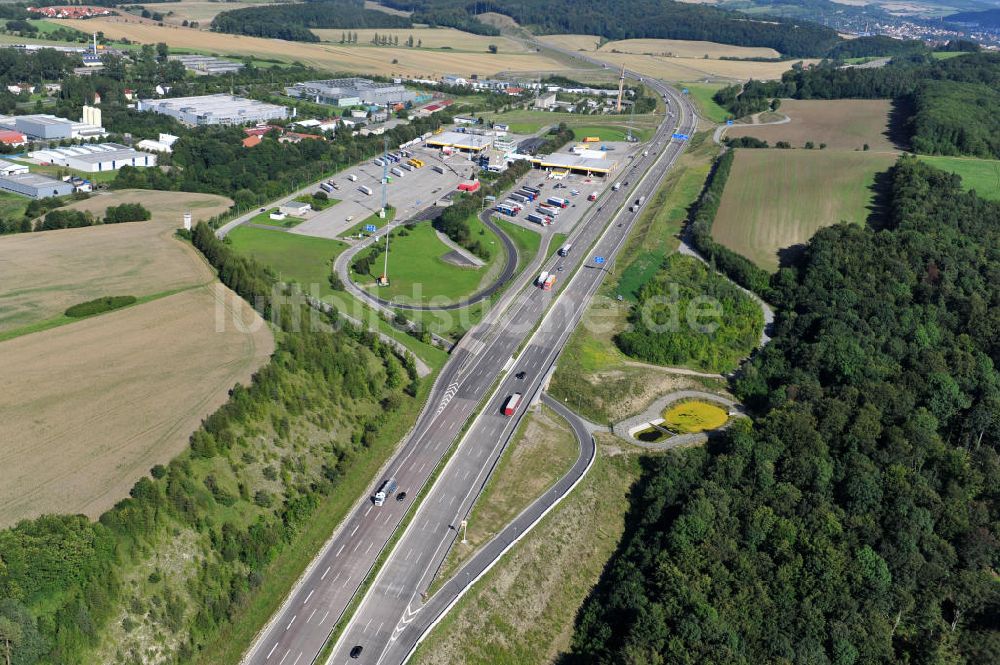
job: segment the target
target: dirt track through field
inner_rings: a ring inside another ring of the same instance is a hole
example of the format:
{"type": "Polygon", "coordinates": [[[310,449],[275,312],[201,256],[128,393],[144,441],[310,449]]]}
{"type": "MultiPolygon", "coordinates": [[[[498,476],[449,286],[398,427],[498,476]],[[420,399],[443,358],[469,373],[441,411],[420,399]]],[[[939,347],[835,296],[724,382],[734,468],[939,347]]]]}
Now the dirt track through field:
{"type": "Polygon", "coordinates": [[[0,394],[0,442],[0,527],[44,513],[82,513],[95,518],[126,495],[133,484],[155,464],[168,462],[186,448],[189,437],[203,419],[228,399],[227,389],[237,382],[245,382],[273,351],[273,339],[267,327],[243,301],[217,283],[39,333],[0,343],[0,367],[4,367],[5,389],[0,394]],[[252,333],[243,332],[233,324],[235,316],[258,324],[252,333]],[[221,303],[225,331],[216,332],[217,311],[221,303]]]}
{"type": "Polygon", "coordinates": [[[784,124],[758,125],[734,125],[727,130],[726,136],[733,138],[744,136],[749,136],[768,141],[772,146],[779,141],[787,141],[794,147],[801,147],[808,141],[812,141],[817,148],[822,144],[826,144],[828,150],[861,150],[866,143],[872,152],[893,152],[899,150],[888,137],[888,129],[891,104],[890,100],[800,100],[786,99],[781,101],[779,112],[787,116],[790,121],[784,124]]]}

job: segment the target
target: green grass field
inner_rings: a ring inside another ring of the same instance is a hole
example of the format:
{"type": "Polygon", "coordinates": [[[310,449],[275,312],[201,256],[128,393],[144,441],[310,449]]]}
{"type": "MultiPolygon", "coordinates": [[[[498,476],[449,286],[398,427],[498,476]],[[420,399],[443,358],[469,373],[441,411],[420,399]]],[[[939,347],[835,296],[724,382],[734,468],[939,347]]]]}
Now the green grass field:
{"type": "MultiPolygon", "coordinates": [[[[383,263],[381,257],[373,263],[370,274],[366,276],[356,276],[359,285],[371,288],[383,298],[401,298],[409,301],[415,299],[423,300],[435,297],[443,297],[453,301],[460,300],[478,291],[492,264],[502,260],[502,249],[491,234],[493,255],[485,267],[477,268],[457,266],[442,259],[444,255],[453,251],[441,241],[429,223],[417,225],[404,236],[399,234],[399,229],[393,232],[389,253],[389,287],[374,287],[374,279],[381,274],[383,263]]],[[[471,225],[474,235],[481,225],[471,225]]]]}
{"type": "Polygon", "coordinates": [[[519,268],[530,261],[538,252],[541,242],[541,235],[538,233],[520,226],[504,219],[497,217],[495,220],[497,224],[513,241],[517,247],[519,254],[519,268]]]}
{"type": "Polygon", "coordinates": [[[25,197],[10,193],[4,192],[0,194],[0,216],[6,219],[17,218],[23,217],[25,213],[29,199],[25,197]]]}
{"type": "Polygon", "coordinates": [[[387,207],[385,218],[381,218],[377,213],[371,215],[346,231],[342,236],[346,238],[351,237],[357,237],[360,233],[365,233],[364,228],[368,225],[374,225],[376,229],[380,229],[387,224],[393,221],[395,213],[395,209],[391,207],[387,207]]]}
{"type": "Polygon", "coordinates": [[[579,141],[585,136],[599,136],[606,141],[623,141],[628,126],[631,120],[633,136],[642,141],[648,140],[662,117],[658,114],[641,114],[630,118],[627,114],[617,115],[589,115],[531,110],[517,110],[504,113],[481,113],[485,119],[510,125],[510,132],[521,134],[532,134],[547,126],[556,126],[562,122],[574,130],[579,141]]]}
{"type": "Polygon", "coordinates": [[[250,224],[260,225],[284,229],[293,228],[304,222],[303,218],[288,216],[283,220],[273,220],[269,217],[271,212],[276,212],[277,208],[271,208],[264,212],[258,214],[249,220],[250,224]]]}
{"type": "Polygon", "coordinates": [[[939,169],[959,175],[962,179],[963,187],[967,190],[975,190],[980,197],[991,200],[1000,201],[1000,160],[992,160],[957,157],[920,156],[921,160],[939,169]]]}
{"type": "Polygon", "coordinates": [[[715,93],[725,85],[720,84],[698,83],[685,83],[681,86],[689,90],[689,96],[693,98],[698,109],[703,116],[712,122],[719,123],[725,122],[731,115],[727,110],[717,104],[712,98],[715,93]]]}
{"type": "Polygon", "coordinates": [[[713,236],[722,244],[745,256],[767,270],[777,270],[779,263],[779,250],[806,243],[818,229],[844,221],[863,225],[868,218],[874,195],[872,187],[876,173],[888,169],[895,161],[895,155],[870,153],[809,150],[738,150],[713,227],[713,236]]]}

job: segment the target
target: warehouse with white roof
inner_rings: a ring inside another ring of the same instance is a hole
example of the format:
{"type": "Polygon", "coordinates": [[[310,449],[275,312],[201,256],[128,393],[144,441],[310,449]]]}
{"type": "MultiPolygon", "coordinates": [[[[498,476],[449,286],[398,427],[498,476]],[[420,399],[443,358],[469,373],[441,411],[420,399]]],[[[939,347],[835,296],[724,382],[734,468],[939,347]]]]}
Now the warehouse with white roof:
{"type": "Polygon", "coordinates": [[[251,123],[261,123],[271,120],[288,118],[289,113],[286,107],[226,94],[214,94],[199,96],[140,100],[137,104],[137,110],[154,112],[171,116],[188,125],[241,125],[251,123]]]}
{"type": "Polygon", "coordinates": [[[40,150],[29,153],[30,158],[44,164],[54,164],[89,173],[103,172],[117,170],[124,166],[147,167],[157,165],[157,155],[150,153],[138,151],[123,145],[112,143],[88,144],[69,147],[40,150]]]}

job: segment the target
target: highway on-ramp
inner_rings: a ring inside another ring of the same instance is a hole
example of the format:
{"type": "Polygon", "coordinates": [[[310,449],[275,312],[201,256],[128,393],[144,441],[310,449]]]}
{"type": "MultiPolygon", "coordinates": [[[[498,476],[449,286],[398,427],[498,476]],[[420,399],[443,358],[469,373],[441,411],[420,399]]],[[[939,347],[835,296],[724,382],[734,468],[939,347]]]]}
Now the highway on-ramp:
{"type": "Polygon", "coordinates": [[[406,629],[422,611],[421,593],[426,590],[456,535],[455,527],[468,512],[530,401],[525,398],[512,418],[500,414],[501,403],[510,393],[536,394],[636,218],[626,205],[640,196],[650,197],[684,145],[669,138],[674,131],[690,134],[696,122],[687,100],[663,84],[650,80],[651,87],[672,99],[671,112],[649,144],[649,156],[639,156],[618,176],[632,185],[606,195],[601,205],[586,214],[569,240],[575,248],[569,257],[549,259],[543,267],[553,269],[559,261],[573,277],[549,292],[531,288],[506,292],[505,304],[461,340],[436,382],[424,411],[376,483],[393,476],[408,498],[376,507],[366,498],[361,499],[325,545],[243,660],[256,665],[300,665],[314,662],[333,629],[409,509],[450,449],[453,453],[426,495],[339,639],[328,663],[399,663],[418,637],[406,629]],[[356,644],[365,647],[359,659],[350,658],[349,653],[356,644]],[[456,447],[454,443],[471,419],[472,423],[456,447]],[[485,397],[482,415],[472,420],[485,397]],[[517,354],[528,336],[531,341],[517,354]],[[522,381],[514,375],[525,371],[522,381]],[[594,256],[606,259],[599,265],[594,256]]]}

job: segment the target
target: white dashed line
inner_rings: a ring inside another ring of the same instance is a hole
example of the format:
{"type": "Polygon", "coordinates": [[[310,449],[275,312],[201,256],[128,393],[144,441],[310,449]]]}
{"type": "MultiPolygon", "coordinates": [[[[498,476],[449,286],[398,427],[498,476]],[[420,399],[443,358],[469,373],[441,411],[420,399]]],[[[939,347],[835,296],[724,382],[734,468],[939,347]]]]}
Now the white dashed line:
{"type": "Polygon", "coordinates": [[[295,615],[286,627],[286,631],[289,629],[296,619],[297,617],[297,615],[295,615]]]}
{"type": "Polygon", "coordinates": [[[278,645],[278,642],[275,642],[271,649],[268,653],[265,659],[269,659],[275,650],[278,645]]]}
{"type": "Polygon", "coordinates": [[[315,590],[316,589],[312,589],[309,593],[306,598],[303,602],[303,605],[307,604],[313,594],[315,590]]]}

